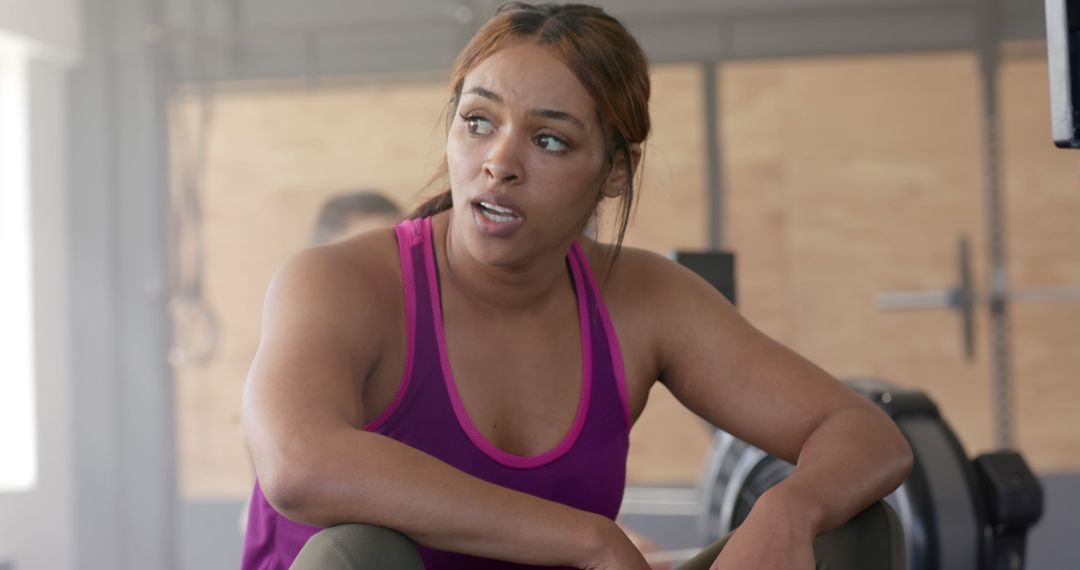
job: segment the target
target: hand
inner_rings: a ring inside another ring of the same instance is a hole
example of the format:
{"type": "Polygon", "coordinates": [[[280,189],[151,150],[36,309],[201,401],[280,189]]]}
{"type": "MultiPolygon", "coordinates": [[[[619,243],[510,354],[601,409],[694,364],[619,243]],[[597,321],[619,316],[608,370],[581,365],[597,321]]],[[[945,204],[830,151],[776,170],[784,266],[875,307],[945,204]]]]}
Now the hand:
{"type": "Polygon", "coordinates": [[[746,521],[737,529],[710,568],[710,570],[737,570],[747,568],[766,570],[813,570],[815,566],[813,547],[814,533],[807,524],[796,516],[784,516],[758,510],[756,506],[751,512],[746,521]]]}
{"type": "Polygon", "coordinates": [[[597,517],[596,544],[591,557],[585,564],[581,566],[582,570],[652,570],[639,550],[616,523],[603,517],[597,517]]]}

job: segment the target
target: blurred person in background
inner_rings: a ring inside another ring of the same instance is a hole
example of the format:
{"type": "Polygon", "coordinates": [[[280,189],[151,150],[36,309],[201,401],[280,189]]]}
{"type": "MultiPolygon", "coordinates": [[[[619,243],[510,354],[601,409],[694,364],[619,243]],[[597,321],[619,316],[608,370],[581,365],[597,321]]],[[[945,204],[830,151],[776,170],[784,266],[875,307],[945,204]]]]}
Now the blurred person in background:
{"type": "Polygon", "coordinates": [[[326,201],[320,210],[312,237],[312,245],[320,245],[338,241],[373,229],[389,227],[400,220],[403,214],[397,204],[382,194],[371,190],[345,192],[326,201]]]}

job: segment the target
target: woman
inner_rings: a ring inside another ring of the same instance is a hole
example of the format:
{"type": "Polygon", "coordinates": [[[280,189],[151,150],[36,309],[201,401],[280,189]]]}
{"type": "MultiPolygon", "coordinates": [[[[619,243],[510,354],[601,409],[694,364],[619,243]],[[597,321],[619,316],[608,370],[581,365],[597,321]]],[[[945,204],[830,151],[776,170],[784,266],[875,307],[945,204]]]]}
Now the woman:
{"type": "Polygon", "coordinates": [[[795,473],[764,495],[714,563],[716,568],[813,568],[813,537],[838,526],[899,485],[911,465],[911,449],[884,415],[818,368],[754,329],[711,286],[678,265],[645,251],[619,247],[632,204],[633,179],[649,129],[647,64],[639,46],[620,24],[595,7],[511,4],[502,7],[459,55],[452,75],[446,168],[450,187],[399,226],[301,253],[278,271],[268,292],[260,345],[245,388],[244,423],[257,475],[245,553],[245,568],[285,568],[318,527],[354,522],[395,529],[416,543],[428,569],[551,566],[623,570],[649,567],[614,521],[623,491],[629,428],[642,411],[653,382],[660,381],[689,409],[711,423],[796,464],[795,473]],[[604,201],[618,201],[621,225],[614,248],[586,239],[582,231],[604,201]]]}

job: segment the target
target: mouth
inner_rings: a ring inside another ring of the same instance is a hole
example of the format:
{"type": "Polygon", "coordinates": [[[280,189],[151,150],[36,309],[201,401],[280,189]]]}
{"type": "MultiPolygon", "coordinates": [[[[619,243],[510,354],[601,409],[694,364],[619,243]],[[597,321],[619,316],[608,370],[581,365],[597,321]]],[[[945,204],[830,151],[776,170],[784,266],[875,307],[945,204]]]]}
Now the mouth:
{"type": "Polygon", "coordinates": [[[475,204],[483,216],[492,221],[498,223],[509,223],[520,217],[513,209],[504,207],[485,201],[480,201],[475,204]]]}
{"type": "Polygon", "coordinates": [[[478,226],[483,233],[495,237],[504,237],[510,235],[523,223],[524,219],[520,213],[507,204],[497,204],[493,199],[479,199],[472,202],[474,217],[478,226]]]}

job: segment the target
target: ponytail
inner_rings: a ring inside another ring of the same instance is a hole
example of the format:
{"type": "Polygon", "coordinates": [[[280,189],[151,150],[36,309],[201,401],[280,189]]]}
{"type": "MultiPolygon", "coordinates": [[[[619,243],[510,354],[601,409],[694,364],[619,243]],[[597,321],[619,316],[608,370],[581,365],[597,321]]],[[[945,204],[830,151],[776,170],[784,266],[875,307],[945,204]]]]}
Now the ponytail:
{"type": "Polygon", "coordinates": [[[451,190],[446,190],[423,203],[407,216],[406,219],[416,219],[430,217],[447,210],[451,209],[453,205],[451,190]]]}

